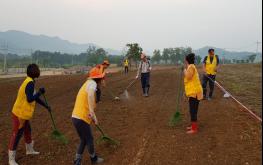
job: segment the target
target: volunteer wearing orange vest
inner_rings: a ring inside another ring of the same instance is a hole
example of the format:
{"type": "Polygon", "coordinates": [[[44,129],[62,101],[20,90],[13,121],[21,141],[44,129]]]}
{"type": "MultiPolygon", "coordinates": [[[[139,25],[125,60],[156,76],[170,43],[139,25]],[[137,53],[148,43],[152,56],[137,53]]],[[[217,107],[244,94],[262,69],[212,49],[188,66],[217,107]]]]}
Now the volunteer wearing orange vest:
{"type": "Polygon", "coordinates": [[[203,98],[203,91],[197,70],[194,63],[195,63],[195,54],[192,53],[187,56],[186,57],[185,64],[184,77],[185,75],[184,81],[185,87],[185,91],[186,95],[189,99],[189,104],[191,120],[191,126],[186,129],[188,129],[187,133],[189,134],[193,134],[197,133],[198,129],[197,120],[198,109],[200,100],[204,99],[203,98]]]}
{"type": "Polygon", "coordinates": [[[91,161],[92,164],[102,163],[103,159],[98,157],[95,151],[93,137],[91,127],[90,125],[93,123],[98,125],[98,121],[95,113],[96,103],[96,96],[95,98],[97,88],[97,84],[101,83],[101,82],[105,76],[105,73],[102,73],[98,67],[94,67],[89,73],[89,77],[88,79],[83,85],[79,91],[76,100],[74,108],[72,115],[72,121],[75,128],[78,134],[80,139],[80,143],[77,151],[75,160],[74,161],[74,165],[81,165],[82,157],[85,147],[87,147],[91,161]]]}
{"type": "MultiPolygon", "coordinates": [[[[107,86],[106,85],[106,83],[104,77],[103,80],[99,83],[97,85],[96,97],[96,101],[98,104],[101,100],[101,85],[107,86]]],[[[106,74],[106,69],[110,66],[110,62],[107,60],[106,60],[101,64],[96,66],[99,70],[101,74],[107,75],[106,74]]]]}
{"type": "Polygon", "coordinates": [[[219,67],[219,58],[216,54],[215,56],[215,50],[213,49],[209,49],[208,53],[209,53],[207,57],[204,58],[203,65],[204,74],[202,83],[203,89],[203,96],[205,100],[206,98],[207,92],[207,82],[209,82],[209,89],[210,87],[209,97],[206,99],[211,100],[212,99],[214,88],[214,82],[216,78],[216,75],[218,71],[219,67]]]}
{"type": "Polygon", "coordinates": [[[27,68],[27,77],[22,84],[19,89],[15,104],[14,105],[12,111],[13,129],[9,144],[9,165],[18,165],[15,160],[17,147],[20,140],[24,133],[24,137],[26,145],[26,154],[29,155],[36,155],[40,152],[36,152],[33,147],[33,142],[31,136],[31,128],[29,120],[31,119],[35,110],[35,106],[36,102],[41,105],[43,106],[50,111],[51,110],[40,98],[41,95],[45,93],[45,89],[44,88],[40,88],[38,92],[35,92],[35,81],[34,79],[39,77],[40,75],[40,71],[37,65],[35,64],[30,64],[27,68]]]}

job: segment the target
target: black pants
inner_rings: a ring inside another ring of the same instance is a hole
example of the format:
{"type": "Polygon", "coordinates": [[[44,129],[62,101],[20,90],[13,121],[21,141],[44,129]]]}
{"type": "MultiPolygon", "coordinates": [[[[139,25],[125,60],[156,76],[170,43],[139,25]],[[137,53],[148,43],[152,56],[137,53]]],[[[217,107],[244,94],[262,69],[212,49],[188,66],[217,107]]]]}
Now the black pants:
{"type": "Polygon", "coordinates": [[[197,118],[199,103],[200,101],[196,98],[190,97],[189,100],[189,106],[190,110],[191,122],[197,122],[197,118]]]}
{"type": "Polygon", "coordinates": [[[129,67],[127,66],[125,66],[125,74],[128,74],[129,70],[129,67]]]}
{"type": "Polygon", "coordinates": [[[204,75],[203,78],[202,85],[203,89],[203,93],[204,97],[205,98],[207,94],[207,82],[209,82],[209,86],[210,90],[209,93],[209,97],[212,97],[213,95],[215,83],[214,82],[216,78],[216,75],[204,75]]]}
{"type": "Polygon", "coordinates": [[[150,84],[150,73],[142,73],[141,76],[141,81],[143,92],[144,93],[149,92],[150,84]]]}
{"type": "Polygon", "coordinates": [[[101,90],[98,86],[96,92],[96,103],[100,102],[101,100],[101,90]]]}
{"type": "Polygon", "coordinates": [[[72,118],[72,121],[75,128],[78,134],[80,139],[80,143],[77,152],[77,154],[82,155],[84,152],[86,145],[88,150],[88,151],[91,157],[97,156],[95,154],[95,153],[93,137],[92,132],[90,125],[83,121],[84,120],[75,119],[77,118],[72,118]]]}

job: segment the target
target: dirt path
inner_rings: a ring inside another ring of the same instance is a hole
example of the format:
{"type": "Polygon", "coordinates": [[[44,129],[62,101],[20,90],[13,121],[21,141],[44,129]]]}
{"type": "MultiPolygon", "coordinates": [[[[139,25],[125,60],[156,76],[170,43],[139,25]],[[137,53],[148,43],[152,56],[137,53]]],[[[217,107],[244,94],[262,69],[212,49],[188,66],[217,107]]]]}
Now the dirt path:
{"type": "MultiPolygon", "coordinates": [[[[120,146],[116,148],[105,145],[96,145],[97,152],[105,158],[105,165],[186,165],[191,164],[195,165],[212,164],[233,164],[256,165],[262,163],[261,150],[262,141],[261,126],[240,109],[233,101],[222,98],[222,93],[216,89],[216,96],[214,100],[210,102],[201,102],[199,115],[200,125],[200,131],[198,135],[190,136],[185,134],[185,129],[189,122],[187,102],[184,102],[182,114],[183,120],[178,126],[174,127],[168,126],[169,119],[174,112],[177,89],[177,79],[175,70],[171,69],[167,70],[154,71],[152,78],[151,98],[145,98],[141,97],[141,90],[139,82],[130,90],[130,99],[118,102],[114,101],[108,90],[103,89],[103,102],[99,104],[97,114],[100,122],[104,130],[112,137],[116,138],[121,142],[120,146]]],[[[70,139],[69,145],[64,146],[53,140],[49,136],[51,128],[51,123],[45,110],[38,108],[32,121],[33,131],[33,135],[36,142],[36,148],[41,151],[41,155],[34,157],[26,157],[24,154],[24,146],[20,143],[18,157],[18,162],[22,164],[51,165],[60,164],[71,165],[78,142],[78,138],[72,126],[70,118],[75,98],[79,88],[85,80],[85,76],[60,76],[47,79],[41,79],[38,86],[47,86],[48,96],[50,103],[53,107],[59,129],[70,139]]],[[[10,112],[16,93],[17,88],[21,82],[17,81],[12,81],[9,83],[0,84],[0,164],[5,165],[7,161],[6,146],[11,131],[10,116],[10,112]]],[[[108,79],[108,86],[115,95],[122,93],[124,88],[135,77],[133,72],[129,77],[121,77],[117,74],[110,75],[108,79]]],[[[89,164],[86,152],[84,165],[89,164]]],[[[99,136],[98,132],[94,130],[95,137],[99,136]]]]}

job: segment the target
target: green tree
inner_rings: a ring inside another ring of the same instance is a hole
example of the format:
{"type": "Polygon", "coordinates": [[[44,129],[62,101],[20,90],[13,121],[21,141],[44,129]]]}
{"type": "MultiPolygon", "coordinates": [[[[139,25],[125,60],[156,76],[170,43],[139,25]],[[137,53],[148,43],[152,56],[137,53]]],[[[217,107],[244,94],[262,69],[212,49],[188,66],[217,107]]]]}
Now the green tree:
{"type": "Polygon", "coordinates": [[[202,57],[198,55],[196,57],[196,63],[197,65],[201,64],[202,60],[202,57]]]}
{"type": "Polygon", "coordinates": [[[152,59],[154,63],[155,62],[158,64],[160,64],[160,62],[162,58],[160,50],[154,50],[152,59]]]}
{"type": "Polygon", "coordinates": [[[94,65],[102,63],[107,57],[108,53],[102,48],[96,49],[98,48],[93,47],[89,47],[87,51],[87,64],[90,65],[94,65]]]}
{"type": "Polygon", "coordinates": [[[128,47],[127,54],[126,56],[130,59],[132,59],[137,62],[138,61],[140,60],[140,57],[143,51],[143,50],[138,43],[133,43],[125,45],[128,47]]]}
{"type": "Polygon", "coordinates": [[[163,53],[162,57],[165,62],[165,64],[168,64],[168,62],[170,58],[170,50],[167,48],[166,47],[163,51],[163,53]]]}

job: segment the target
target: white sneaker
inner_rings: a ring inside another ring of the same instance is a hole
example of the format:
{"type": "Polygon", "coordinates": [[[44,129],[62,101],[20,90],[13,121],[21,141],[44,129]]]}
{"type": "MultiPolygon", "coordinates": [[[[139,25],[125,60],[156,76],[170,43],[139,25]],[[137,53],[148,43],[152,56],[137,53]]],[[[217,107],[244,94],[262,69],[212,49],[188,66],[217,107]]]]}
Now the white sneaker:
{"type": "Polygon", "coordinates": [[[10,151],[10,149],[8,154],[9,156],[9,165],[18,165],[16,161],[15,160],[16,155],[16,151],[10,151]]]}
{"type": "Polygon", "coordinates": [[[104,159],[99,157],[98,157],[96,161],[92,162],[92,164],[100,164],[104,162],[104,159]]]}
{"type": "Polygon", "coordinates": [[[26,155],[37,155],[41,153],[36,151],[35,151],[33,147],[34,146],[34,142],[33,141],[29,144],[26,144],[26,155]]]}

